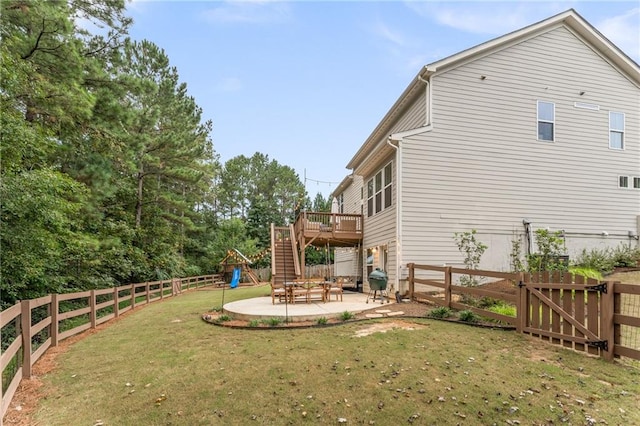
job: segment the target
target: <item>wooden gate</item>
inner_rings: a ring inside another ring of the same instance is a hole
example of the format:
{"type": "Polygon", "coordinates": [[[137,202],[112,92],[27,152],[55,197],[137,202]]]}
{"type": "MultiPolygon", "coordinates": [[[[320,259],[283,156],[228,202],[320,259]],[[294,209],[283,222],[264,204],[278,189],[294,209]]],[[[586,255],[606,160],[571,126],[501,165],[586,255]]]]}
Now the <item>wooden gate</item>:
{"type": "Polygon", "coordinates": [[[519,313],[519,328],[524,332],[555,344],[601,356],[609,360],[613,359],[614,339],[613,319],[614,297],[611,283],[600,283],[596,280],[586,279],[578,275],[573,281],[570,273],[548,273],[524,275],[519,284],[520,290],[519,313]]]}

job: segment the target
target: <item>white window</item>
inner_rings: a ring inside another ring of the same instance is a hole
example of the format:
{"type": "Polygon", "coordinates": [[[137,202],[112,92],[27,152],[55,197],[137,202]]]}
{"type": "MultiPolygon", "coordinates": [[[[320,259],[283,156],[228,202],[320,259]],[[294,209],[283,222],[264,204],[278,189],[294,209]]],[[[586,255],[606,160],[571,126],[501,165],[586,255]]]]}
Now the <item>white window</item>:
{"type": "Polygon", "coordinates": [[[392,164],[388,163],[385,167],[375,174],[375,176],[367,182],[367,215],[371,216],[391,206],[392,202],[392,164]]]}
{"type": "Polygon", "coordinates": [[[624,113],[618,112],[609,112],[609,147],[612,149],[617,149],[621,150],[624,149],[624,139],[625,121],[625,117],[624,113]]]}
{"type": "Polygon", "coordinates": [[[384,169],[384,208],[390,207],[392,199],[392,166],[390,162],[384,169]]]}
{"type": "Polygon", "coordinates": [[[622,188],[628,188],[629,186],[629,177],[627,176],[619,176],[619,187],[622,188]]]}
{"type": "Polygon", "coordinates": [[[640,189],[640,177],[633,177],[633,188],[636,189],[640,189]]]}
{"type": "Polygon", "coordinates": [[[551,141],[555,141],[555,104],[550,102],[538,101],[537,104],[537,122],[538,140],[551,141]]]}

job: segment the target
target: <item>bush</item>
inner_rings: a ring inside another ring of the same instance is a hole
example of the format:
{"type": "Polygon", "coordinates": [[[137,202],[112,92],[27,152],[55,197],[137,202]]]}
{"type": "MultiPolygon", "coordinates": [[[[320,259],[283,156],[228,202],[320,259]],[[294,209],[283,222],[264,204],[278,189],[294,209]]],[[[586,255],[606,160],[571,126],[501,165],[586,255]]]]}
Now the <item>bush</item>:
{"type": "Polygon", "coordinates": [[[614,263],[610,249],[600,249],[594,248],[590,250],[583,249],[574,262],[574,266],[579,268],[597,270],[604,274],[612,272],[614,268],[614,263]]]}
{"type": "Polygon", "coordinates": [[[320,317],[322,318],[318,318],[316,322],[317,322],[318,325],[326,325],[328,323],[328,319],[325,317],[320,317]]]}
{"type": "Polygon", "coordinates": [[[625,243],[621,244],[612,251],[612,261],[615,267],[633,267],[637,266],[640,259],[640,248],[635,248],[630,245],[623,244],[625,243]]]}
{"type": "Polygon", "coordinates": [[[570,267],[568,271],[574,275],[579,275],[587,278],[591,278],[599,280],[603,280],[603,276],[601,272],[595,269],[583,267],[570,267]]]}
{"type": "Polygon", "coordinates": [[[348,311],[344,311],[340,316],[340,318],[342,321],[346,321],[354,318],[354,314],[348,311]]]}
{"type": "Polygon", "coordinates": [[[496,304],[487,308],[487,310],[495,313],[503,315],[512,317],[516,317],[516,307],[503,302],[496,304]]]}
{"type": "Polygon", "coordinates": [[[283,321],[281,318],[273,317],[266,320],[263,320],[263,324],[264,323],[272,327],[275,327],[281,324],[283,321]]]}
{"type": "Polygon", "coordinates": [[[250,320],[248,324],[249,327],[258,327],[260,325],[260,321],[256,319],[252,319],[254,320],[250,320]]]}
{"type": "Polygon", "coordinates": [[[459,313],[459,319],[464,322],[466,322],[473,323],[478,321],[478,318],[476,314],[469,310],[464,310],[460,312],[459,313]]]}
{"type": "Polygon", "coordinates": [[[221,315],[214,321],[218,323],[229,321],[232,319],[229,315],[225,314],[221,315]]]}
{"type": "Polygon", "coordinates": [[[452,314],[452,312],[450,308],[443,306],[441,306],[430,311],[428,315],[429,317],[433,318],[442,319],[450,317],[452,314]]]}

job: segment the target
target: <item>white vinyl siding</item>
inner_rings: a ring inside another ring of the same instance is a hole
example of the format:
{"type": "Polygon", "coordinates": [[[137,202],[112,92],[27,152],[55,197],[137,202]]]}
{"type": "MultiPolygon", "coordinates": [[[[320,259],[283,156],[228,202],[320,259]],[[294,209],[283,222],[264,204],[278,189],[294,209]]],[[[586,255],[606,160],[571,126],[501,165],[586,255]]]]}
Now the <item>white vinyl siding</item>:
{"type": "Polygon", "coordinates": [[[432,77],[433,131],[402,140],[402,197],[402,230],[402,265],[409,263],[462,265],[462,257],[453,240],[453,233],[477,229],[479,239],[490,247],[482,259],[482,268],[508,270],[510,245],[513,235],[523,232],[522,218],[531,219],[533,229],[545,228],[566,230],[569,251],[589,247],[589,235],[593,235],[594,245],[600,243],[602,230],[609,232],[608,243],[618,245],[617,234],[626,241],[628,229],[636,229],[640,202],[637,191],[619,191],[611,176],[626,171],[637,176],[640,154],[639,89],[569,30],[560,27],[432,77]],[[538,100],[555,103],[555,118],[561,126],[554,130],[556,143],[538,143],[534,125],[538,100]],[[625,149],[622,153],[608,148],[609,111],[625,111],[625,149]],[[598,105],[600,109],[574,108],[575,101],[598,105]]]}
{"type": "Polygon", "coordinates": [[[537,117],[538,140],[549,141],[555,141],[555,104],[551,102],[537,101],[537,117]]]}
{"type": "Polygon", "coordinates": [[[609,148],[621,150],[624,149],[624,137],[625,121],[625,117],[624,113],[611,111],[609,114],[609,148]]]}

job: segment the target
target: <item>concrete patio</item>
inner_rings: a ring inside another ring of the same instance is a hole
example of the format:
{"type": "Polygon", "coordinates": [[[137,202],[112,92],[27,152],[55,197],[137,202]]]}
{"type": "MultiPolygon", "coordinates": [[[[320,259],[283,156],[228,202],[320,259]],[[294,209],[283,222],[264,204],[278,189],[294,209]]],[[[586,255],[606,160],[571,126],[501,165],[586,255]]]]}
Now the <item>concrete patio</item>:
{"type": "MultiPolygon", "coordinates": [[[[327,302],[315,301],[308,303],[286,303],[276,301],[274,305],[270,296],[259,297],[237,301],[225,304],[223,308],[224,313],[231,315],[235,319],[245,320],[277,318],[289,318],[289,321],[302,321],[315,320],[322,317],[329,318],[339,317],[343,312],[347,311],[353,314],[387,305],[387,298],[383,299],[385,303],[381,305],[379,295],[375,301],[371,298],[367,301],[367,294],[345,291],[342,301],[333,299],[327,302]]],[[[395,302],[392,298],[388,302],[395,302]]]]}

